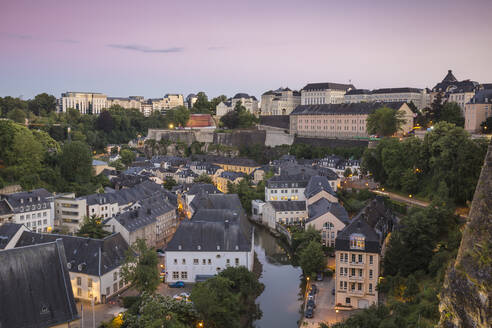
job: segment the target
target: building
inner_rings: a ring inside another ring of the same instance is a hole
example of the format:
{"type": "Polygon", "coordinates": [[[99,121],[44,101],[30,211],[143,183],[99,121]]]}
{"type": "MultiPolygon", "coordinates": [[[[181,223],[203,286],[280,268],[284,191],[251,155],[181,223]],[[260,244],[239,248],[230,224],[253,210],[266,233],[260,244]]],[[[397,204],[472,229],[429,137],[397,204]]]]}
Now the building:
{"type": "Polygon", "coordinates": [[[82,197],[75,197],[75,193],[67,193],[67,194],[54,195],[55,217],[55,225],[59,227],[63,227],[67,228],[69,232],[74,232],[78,230],[84,219],[87,214],[87,203],[86,198],[82,197]]]}
{"type": "Polygon", "coordinates": [[[269,202],[274,201],[304,201],[306,200],[304,192],[310,178],[308,175],[302,173],[294,175],[280,175],[274,176],[268,180],[267,180],[265,188],[265,201],[269,202]]]}
{"type": "Polygon", "coordinates": [[[243,180],[245,176],[243,173],[228,171],[222,171],[218,176],[214,177],[214,183],[218,190],[224,193],[228,193],[228,183],[234,184],[238,184],[241,180],[243,180]]]}
{"type": "Polygon", "coordinates": [[[85,92],[67,92],[61,94],[61,110],[65,113],[70,108],[76,109],[78,111],[82,114],[92,114],[99,115],[103,109],[108,108],[107,100],[107,96],[101,93],[85,92]]]}
{"type": "Polygon", "coordinates": [[[322,244],[329,247],[334,247],[336,238],[339,232],[344,229],[349,222],[349,217],[347,212],[341,204],[332,202],[325,198],[321,198],[308,206],[308,217],[305,222],[305,229],[312,227],[316,230],[321,232],[322,240],[322,244]]]}
{"type": "Polygon", "coordinates": [[[289,115],[297,106],[301,104],[301,96],[300,92],[292,90],[288,88],[280,88],[276,90],[270,90],[264,93],[261,98],[261,115],[289,115]]]}
{"type": "Polygon", "coordinates": [[[479,87],[479,83],[468,79],[459,82],[453,74],[452,70],[448,70],[447,74],[442,81],[436,84],[432,90],[430,102],[434,101],[438,94],[440,94],[442,101],[456,102],[460,107],[464,111],[466,105],[472,98],[479,87]]]}
{"type": "Polygon", "coordinates": [[[163,101],[161,109],[166,110],[174,108],[180,106],[184,106],[184,99],[182,94],[166,94],[162,99],[163,101]]]}
{"type": "Polygon", "coordinates": [[[257,200],[252,200],[252,212],[251,219],[254,221],[265,224],[266,226],[266,222],[264,223],[263,220],[263,209],[266,204],[267,203],[262,200],[256,199],[257,200]]]}
{"type": "Polygon", "coordinates": [[[288,225],[295,224],[301,224],[305,221],[308,216],[306,205],[306,201],[268,201],[263,207],[263,213],[262,220],[264,224],[268,225],[269,228],[274,229],[276,228],[277,224],[284,224],[288,225]]]}
{"type": "Polygon", "coordinates": [[[23,224],[28,228],[34,231],[41,232],[52,232],[54,225],[54,202],[53,195],[45,189],[41,188],[25,192],[21,192],[5,195],[0,195],[0,200],[2,200],[0,207],[0,215],[9,218],[4,221],[14,223],[23,224]]]}
{"type": "Polygon", "coordinates": [[[390,103],[373,102],[371,103],[353,103],[335,104],[313,105],[302,105],[297,107],[290,115],[290,133],[303,137],[330,138],[365,138],[369,137],[366,127],[368,116],[379,108],[385,106],[403,112],[406,121],[401,128],[402,133],[407,133],[413,130],[413,120],[414,114],[408,105],[404,102],[390,103]]]}
{"type": "MultiPolygon", "coordinates": [[[[124,282],[120,274],[121,265],[124,263],[127,251],[129,247],[128,245],[120,234],[114,234],[102,239],[96,239],[81,237],[64,235],[48,234],[43,234],[26,231],[23,232],[16,245],[16,248],[25,248],[27,246],[57,242],[61,239],[65,251],[66,261],[63,268],[68,268],[73,294],[78,299],[88,301],[94,300],[95,303],[105,303],[108,298],[116,295],[129,285],[124,282]]],[[[47,283],[50,279],[45,277],[39,284],[47,283]]]]}
{"type": "Polygon", "coordinates": [[[161,247],[168,243],[175,231],[178,224],[176,206],[172,205],[161,193],[156,193],[147,198],[137,201],[131,208],[112,217],[105,221],[106,229],[113,233],[120,233],[124,239],[129,245],[133,245],[138,239],[144,239],[149,247],[161,247]]]}
{"type": "Polygon", "coordinates": [[[9,249],[14,248],[18,240],[23,232],[29,230],[25,226],[21,224],[11,223],[5,223],[0,226],[0,250],[5,249],[9,249]]]}
{"type": "Polygon", "coordinates": [[[346,92],[356,88],[351,84],[327,83],[308,83],[305,87],[301,89],[301,105],[309,105],[332,104],[339,104],[344,102],[344,96],[346,92]]]}
{"type": "Polygon", "coordinates": [[[191,219],[182,221],[175,234],[165,251],[166,283],[172,283],[178,281],[182,281],[186,283],[193,283],[203,281],[219,273],[230,266],[243,266],[252,272],[254,259],[253,238],[253,230],[244,228],[240,221],[242,216],[238,210],[220,209],[199,209],[191,219]]]}
{"type": "Polygon", "coordinates": [[[319,160],[318,163],[319,166],[329,168],[335,172],[340,178],[343,178],[346,169],[350,169],[350,170],[354,176],[360,174],[361,169],[360,167],[361,163],[360,160],[350,159],[347,160],[339,156],[333,155],[329,155],[319,160]]]}
{"type": "Polygon", "coordinates": [[[186,128],[197,129],[204,128],[208,128],[215,129],[216,126],[214,121],[211,115],[209,114],[191,114],[189,119],[186,125],[186,128]]]}
{"type": "Polygon", "coordinates": [[[237,93],[234,97],[222,102],[217,105],[216,110],[216,114],[219,118],[225,115],[229,112],[233,110],[238,102],[241,102],[241,105],[245,107],[247,111],[254,115],[258,115],[259,111],[258,101],[255,96],[251,96],[245,93],[237,93]]]}
{"type": "Polygon", "coordinates": [[[308,205],[310,205],[314,203],[320,199],[326,199],[333,203],[337,203],[338,199],[330,183],[326,177],[316,175],[318,176],[312,176],[309,181],[304,191],[305,198],[308,205]]]}
{"type": "Polygon", "coordinates": [[[61,240],[53,240],[39,245],[11,249],[0,251],[0,327],[79,327],[79,319],[72,289],[70,285],[70,280],[64,246],[61,240]]]}
{"type": "Polygon", "coordinates": [[[198,99],[197,95],[192,93],[193,94],[189,94],[186,98],[185,105],[188,107],[186,108],[191,108],[193,107],[195,103],[198,99]]]}
{"type": "Polygon", "coordinates": [[[212,163],[220,167],[225,171],[229,171],[234,172],[243,173],[249,176],[255,169],[261,166],[253,160],[246,158],[230,157],[226,157],[216,156],[209,159],[212,163]]]}
{"type": "Polygon", "coordinates": [[[112,170],[114,168],[108,165],[108,163],[104,161],[98,160],[93,159],[92,162],[93,173],[94,175],[98,175],[103,171],[106,169],[112,170]]]}
{"type": "MultiPolygon", "coordinates": [[[[492,116],[492,84],[483,84],[470,101],[465,106],[464,116],[465,118],[465,130],[471,133],[477,133],[481,131],[481,124],[488,118],[492,116]]],[[[488,127],[486,128],[491,129],[492,127],[488,127]]]]}
{"type": "Polygon", "coordinates": [[[426,89],[421,89],[404,87],[402,88],[388,88],[376,89],[371,91],[362,89],[354,89],[347,92],[344,97],[345,103],[374,102],[381,102],[385,103],[390,102],[405,102],[409,103],[411,102],[416,106],[418,110],[422,110],[430,105],[430,96],[426,89]]]}
{"type": "Polygon", "coordinates": [[[382,248],[388,234],[396,229],[398,224],[398,218],[386,207],[382,198],[376,197],[362,210],[357,214],[343,230],[338,232],[335,243],[336,269],[335,280],[335,306],[339,308],[350,309],[366,308],[378,302],[378,292],[376,288],[380,271],[380,265],[382,258],[382,248]]]}
{"type": "Polygon", "coordinates": [[[184,199],[187,206],[189,206],[196,195],[203,193],[208,194],[217,194],[222,193],[212,184],[198,183],[194,183],[187,191],[184,192],[184,199]]]}
{"type": "Polygon", "coordinates": [[[190,203],[190,207],[191,215],[195,213],[200,209],[228,209],[237,211],[241,211],[241,215],[244,215],[244,211],[242,207],[241,202],[237,194],[225,194],[217,193],[219,194],[202,193],[198,193],[195,197],[190,203]]]}
{"type": "Polygon", "coordinates": [[[121,106],[122,108],[127,109],[135,109],[139,111],[141,111],[141,107],[144,100],[145,99],[141,96],[131,96],[126,98],[120,97],[107,97],[107,107],[109,108],[115,105],[121,106]]]}

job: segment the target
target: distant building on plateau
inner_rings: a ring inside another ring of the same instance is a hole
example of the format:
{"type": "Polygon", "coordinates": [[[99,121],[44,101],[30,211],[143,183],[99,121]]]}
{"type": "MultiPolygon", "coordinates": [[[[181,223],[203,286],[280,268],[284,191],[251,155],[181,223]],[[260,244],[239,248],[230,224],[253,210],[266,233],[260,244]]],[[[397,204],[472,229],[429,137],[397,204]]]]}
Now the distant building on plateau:
{"type": "Polygon", "coordinates": [[[288,88],[280,88],[276,90],[271,90],[264,93],[261,98],[261,115],[289,115],[297,106],[301,104],[301,96],[300,92],[292,90],[288,88]]]}
{"type": "Polygon", "coordinates": [[[216,110],[216,114],[219,118],[225,115],[229,112],[233,110],[238,102],[241,102],[241,105],[245,107],[251,114],[257,115],[259,110],[258,101],[255,96],[251,96],[245,93],[237,93],[234,97],[222,102],[217,105],[216,110]]]}
{"type": "Polygon", "coordinates": [[[65,113],[70,108],[76,109],[78,111],[82,114],[94,114],[98,115],[103,109],[107,108],[107,96],[101,93],[87,92],[66,92],[61,95],[61,110],[65,113]]]}
{"type": "Polygon", "coordinates": [[[436,84],[432,90],[431,95],[431,103],[439,93],[442,97],[442,101],[456,102],[464,112],[465,104],[467,104],[475,94],[479,86],[479,83],[468,79],[459,82],[453,74],[452,70],[448,70],[447,74],[441,82],[436,84]]]}
{"type": "MultiPolygon", "coordinates": [[[[483,84],[470,101],[465,106],[464,117],[465,115],[465,130],[471,133],[478,133],[481,129],[481,125],[487,118],[492,116],[492,84],[483,84]]],[[[488,126],[487,129],[492,129],[492,126],[488,126]]]]}
{"type": "Polygon", "coordinates": [[[347,84],[333,83],[329,82],[327,83],[310,83],[305,86],[301,91],[301,105],[309,105],[332,104],[338,104],[344,102],[344,96],[346,92],[356,88],[351,84],[347,84]]]}
{"type": "Polygon", "coordinates": [[[429,106],[430,104],[430,96],[426,89],[409,88],[405,87],[401,88],[390,88],[376,89],[371,91],[363,89],[353,89],[347,92],[344,97],[344,101],[347,103],[372,102],[405,102],[409,103],[411,102],[420,110],[429,106]]]}

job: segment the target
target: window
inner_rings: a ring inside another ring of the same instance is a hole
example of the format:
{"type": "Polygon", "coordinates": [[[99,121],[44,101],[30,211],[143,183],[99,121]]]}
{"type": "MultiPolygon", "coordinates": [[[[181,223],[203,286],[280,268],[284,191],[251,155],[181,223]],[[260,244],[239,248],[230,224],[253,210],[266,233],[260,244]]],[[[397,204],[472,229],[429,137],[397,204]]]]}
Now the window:
{"type": "Polygon", "coordinates": [[[45,212],[43,212],[43,217],[46,217],[47,215],[47,213],[45,212]]]}
{"type": "Polygon", "coordinates": [[[369,278],[372,279],[373,277],[373,270],[371,270],[373,269],[369,270],[369,278]]]}
{"type": "Polygon", "coordinates": [[[82,289],[81,288],[77,288],[77,296],[82,296],[82,289]]]}
{"type": "Polygon", "coordinates": [[[185,265],[186,263],[186,259],[182,259],[182,264],[185,265]]]}
{"type": "Polygon", "coordinates": [[[355,262],[355,254],[352,254],[351,257],[351,262],[355,262]]]}
{"type": "Polygon", "coordinates": [[[235,265],[238,266],[239,264],[239,258],[235,258],[235,265]]]}
{"type": "Polygon", "coordinates": [[[113,293],[116,293],[118,289],[118,287],[117,283],[114,283],[113,286],[113,293]]]}
{"type": "Polygon", "coordinates": [[[344,289],[347,289],[347,283],[345,280],[344,285],[344,289]]]}
{"type": "Polygon", "coordinates": [[[369,283],[369,292],[372,293],[372,283],[369,283]]]}
{"type": "Polygon", "coordinates": [[[173,259],[175,260],[173,261],[176,266],[178,261],[176,260],[178,259],[173,259]]]}
{"type": "Polygon", "coordinates": [[[106,295],[110,295],[110,287],[107,287],[106,290],[106,295]]]}
{"type": "Polygon", "coordinates": [[[206,263],[206,259],[203,259],[202,262],[203,265],[207,264],[206,263]]]}
{"type": "Polygon", "coordinates": [[[91,278],[88,278],[88,287],[91,288],[92,288],[92,284],[93,282],[91,278]]]}
{"type": "Polygon", "coordinates": [[[345,253],[345,262],[348,262],[348,253],[345,253]]]}
{"type": "Polygon", "coordinates": [[[118,272],[117,271],[113,273],[113,280],[116,281],[118,277],[118,272]]]}
{"type": "Polygon", "coordinates": [[[24,215],[20,215],[20,219],[21,221],[24,220],[24,215]]]}
{"type": "Polygon", "coordinates": [[[82,278],[81,277],[77,277],[77,285],[80,286],[81,286],[82,282],[82,278]]]}
{"type": "Polygon", "coordinates": [[[369,257],[369,262],[372,266],[373,262],[373,257],[371,254],[369,257]]]}
{"type": "Polygon", "coordinates": [[[361,263],[362,263],[362,255],[358,255],[358,262],[361,263]]]}
{"type": "Polygon", "coordinates": [[[181,279],[186,280],[187,280],[188,276],[187,277],[187,272],[185,271],[183,272],[181,272],[181,279]]]}
{"type": "Polygon", "coordinates": [[[362,283],[358,283],[358,290],[361,291],[362,289],[362,283]]]}
{"type": "Polygon", "coordinates": [[[193,262],[194,265],[198,265],[199,263],[199,259],[194,259],[193,262]]]}
{"type": "Polygon", "coordinates": [[[355,291],[355,283],[351,283],[351,291],[355,291]]]}
{"type": "Polygon", "coordinates": [[[173,279],[179,279],[179,272],[173,271],[172,274],[173,279]]]}
{"type": "Polygon", "coordinates": [[[355,276],[355,268],[351,268],[351,276],[355,276]]]}
{"type": "Polygon", "coordinates": [[[351,301],[349,297],[346,298],[346,303],[349,304],[350,304],[351,301]]]}
{"type": "Polygon", "coordinates": [[[208,259],[208,264],[211,265],[212,264],[211,259],[208,259]]]}
{"type": "Polygon", "coordinates": [[[342,252],[340,255],[340,260],[342,263],[344,259],[344,255],[342,252]]]}
{"type": "Polygon", "coordinates": [[[229,266],[230,264],[230,259],[226,259],[226,265],[229,266]]]}

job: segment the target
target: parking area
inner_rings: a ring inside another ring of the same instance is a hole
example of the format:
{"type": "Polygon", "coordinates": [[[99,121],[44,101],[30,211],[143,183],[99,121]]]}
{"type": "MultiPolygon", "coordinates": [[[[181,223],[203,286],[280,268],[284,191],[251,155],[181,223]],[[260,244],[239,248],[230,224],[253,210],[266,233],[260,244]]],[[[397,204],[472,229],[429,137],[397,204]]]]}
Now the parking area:
{"type": "Polygon", "coordinates": [[[334,308],[335,297],[332,293],[335,286],[334,279],[330,278],[326,278],[322,281],[314,281],[309,285],[315,284],[318,290],[315,296],[315,306],[312,318],[305,318],[304,316],[300,327],[314,327],[318,328],[318,325],[323,322],[330,325],[343,320],[351,315],[352,311],[336,311],[334,308]]]}

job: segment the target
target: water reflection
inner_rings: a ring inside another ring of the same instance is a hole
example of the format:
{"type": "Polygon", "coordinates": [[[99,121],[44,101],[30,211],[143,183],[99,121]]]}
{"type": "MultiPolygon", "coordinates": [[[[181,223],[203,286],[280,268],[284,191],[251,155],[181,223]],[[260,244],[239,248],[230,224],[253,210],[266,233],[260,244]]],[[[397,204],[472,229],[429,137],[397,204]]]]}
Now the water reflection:
{"type": "Polygon", "coordinates": [[[301,302],[299,299],[301,268],[290,265],[290,256],[280,245],[278,241],[264,229],[255,227],[255,250],[258,260],[262,263],[263,269],[262,275],[259,280],[265,284],[265,290],[256,301],[263,313],[262,318],[255,322],[255,327],[259,328],[286,327],[298,327],[297,323],[300,318],[300,311],[301,302]]]}

